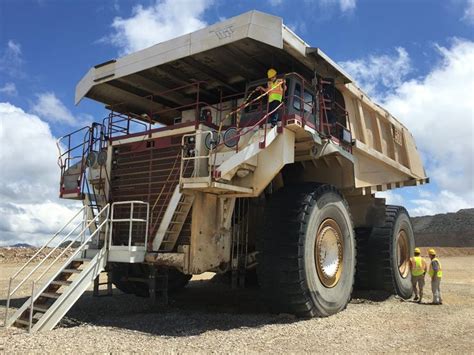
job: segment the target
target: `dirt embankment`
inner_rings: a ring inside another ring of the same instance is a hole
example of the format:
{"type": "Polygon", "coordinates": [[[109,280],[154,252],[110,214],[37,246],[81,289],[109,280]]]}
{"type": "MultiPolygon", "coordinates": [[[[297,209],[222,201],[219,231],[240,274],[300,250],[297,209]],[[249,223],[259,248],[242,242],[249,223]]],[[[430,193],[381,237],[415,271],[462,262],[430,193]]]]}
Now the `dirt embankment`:
{"type": "Polygon", "coordinates": [[[416,217],[412,218],[417,246],[459,247],[474,247],[474,208],[470,209],[462,209],[455,213],[437,214],[439,215],[416,217]]]}

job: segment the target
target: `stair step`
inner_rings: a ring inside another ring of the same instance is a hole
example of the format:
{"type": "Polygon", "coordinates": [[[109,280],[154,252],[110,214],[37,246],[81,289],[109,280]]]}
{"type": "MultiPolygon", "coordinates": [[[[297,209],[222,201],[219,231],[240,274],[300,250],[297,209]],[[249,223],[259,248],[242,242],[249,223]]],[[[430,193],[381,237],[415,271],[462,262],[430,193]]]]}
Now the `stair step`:
{"type": "Polygon", "coordinates": [[[15,323],[21,324],[19,325],[29,326],[29,322],[21,319],[17,319],[16,318],[15,323]]]}
{"type": "Polygon", "coordinates": [[[43,312],[41,313],[46,313],[48,310],[48,308],[41,307],[37,306],[33,306],[33,310],[36,311],[43,312]]]}
{"type": "Polygon", "coordinates": [[[77,258],[78,259],[74,259],[72,262],[80,261],[83,262],[88,262],[92,260],[93,259],[87,258],[77,258]]]}
{"type": "Polygon", "coordinates": [[[74,269],[69,269],[71,268],[62,270],[63,273],[80,273],[81,271],[82,270],[74,269]]]}
{"type": "Polygon", "coordinates": [[[45,292],[40,294],[41,297],[51,298],[58,299],[61,295],[62,294],[52,293],[45,292]]]}
{"type": "Polygon", "coordinates": [[[67,286],[71,284],[72,282],[73,281],[68,281],[56,280],[58,281],[53,281],[49,284],[54,285],[67,286]]]}

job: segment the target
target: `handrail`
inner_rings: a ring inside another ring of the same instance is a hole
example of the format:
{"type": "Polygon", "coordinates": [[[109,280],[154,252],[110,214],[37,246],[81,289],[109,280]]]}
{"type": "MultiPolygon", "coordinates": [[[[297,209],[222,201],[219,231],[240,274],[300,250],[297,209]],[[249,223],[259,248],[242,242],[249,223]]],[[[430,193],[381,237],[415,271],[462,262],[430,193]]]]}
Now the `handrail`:
{"type": "Polygon", "coordinates": [[[60,230],[55,233],[33,256],[10,278],[14,280],[19,273],[24,270],[24,269],[32,260],[58,236],[78,215],[82,212],[83,212],[86,206],[83,206],[67,223],[60,228],[60,230]]]}
{"type": "MultiPolygon", "coordinates": [[[[82,243],[70,257],[66,261],[63,265],[69,265],[73,261],[76,256],[87,244],[102,228],[108,221],[109,208],[109,204],[103,208],[97,216],[99,216],[107,207],[107,216],[94,232],[85,240],[82,243]]],[[[49,285],[48,283],[45,283],[35,295],[35,286],[38,281],[43,277],[45,273],[44,273],[36,280],[32,280],[32,292],[30,298],[30,310],[29,325],[29,329],[31,332],[32,322],[32,313],[34,303],[41,294],[49,285]]],[[[7,323],[8,307],[5,314],[5,327],[7,323]]],[[[58,270],[58,272],[50,279],[55,279],[62,270],[58,270]]],[[[77,236],[77,237],[66,249],[70,247],[72,243],[76,242],[80,235],[77,236]]],[[[49,266],[48,271],[51,267],[58,258],[49,266]]]]}
{"type": "MultiPolygon", "coordinates": [[[[5,327],[8,320],[8,314],[11,298],[22,285],[32,277],[38,268],[44,264],[54,252],[58,249],[62,242],[63,242],[82,225],[83,227],[81,231],[77,235],[50,264],[41,274],[37,279],[33,281],[36,285],[51,268],[72,245],[88,231],[90,226],[102,217],[103,212],[107,210],[107,215],[104,219],[104,222],[87,238],[70,258],[71,260],[93,236],[100,230],[104,223],[108,221],[108,214],[109,204],[107,204],[94,218],[90,220],[88,224],[84,226],[84,221],[82,218],[79,222],[65,237],[61,239],[61,242],[52,249],[20,282],[11,292],[12,282],[24,268],[31,262],[33,258],[30,258],[26,264],[9,279],[9,283],[5,315],[5,327]]],[[[76,219],[80,212],[83,212],[86,206],[83,206],[78,213],[63,226],[34,256],[35,256],[49,244],[56,236],[76,219]]]]}
{"type": "Polygon", "coordinates": [[[93,218],[89,222],[76,237],[75,239],[71,241],[68,245],[53,261],[46,270],[44,270],[42,274],[37,278],[35,282],[38,282],[51,268],[70,247],[87,231],[88,231],[92,223],[96,223],[96,221],[102,214],[107,208],[107,215],[104,220],[88,238],[86,238],[84,242],[77,248],[75,253],[70,257],[71,262],[73,258],[82,248],[101,228],[108,220],[108,215],[109,203],[93,218]]]}
{"type": "Polygon", "coordinates": [[[136,200],[130,201],[118,201],[111,204],[111,211],[109,220],[110,224],[108,239],[108,244],[109,248],[113,246],[112,242],[113,222],[130,222],[129,232],[128,247],[131,251],[132,241],[133,222],[138,222],[145,223],[145,234],[144,247],[147,248],[148,235],[149,223],[149,203],[147,202],[136,200]],[[114,214],[115,206],[120,205],[130,204],[130,218],[114,218],[114,214]],[[141,218],[133,218],[134,208],[134,204],[143,205],[146,207],[146,214],[145,219],[141,218]]]}

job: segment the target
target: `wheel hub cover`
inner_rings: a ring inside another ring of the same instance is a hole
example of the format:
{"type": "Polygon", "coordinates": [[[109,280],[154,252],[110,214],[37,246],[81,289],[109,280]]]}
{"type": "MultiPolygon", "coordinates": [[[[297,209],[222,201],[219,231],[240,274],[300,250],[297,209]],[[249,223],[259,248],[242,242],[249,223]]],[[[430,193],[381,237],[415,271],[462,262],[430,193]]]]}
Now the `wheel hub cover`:
{"type": "Polygon", "coordinates": [[[333,219],[327,219],[320,225],[316,239],[315,252],[316,266],[319,278],[325,287],[334,287],[339,280],[342,270],[343,253],[342,234],[338,225],[333,219]]]}
{"type": "Polygon", "coordinates": [[[397,236],[397,259],[398,269],[400,274],[402,278],[406,278],[409,274],[410,269],[409,268],[409,261],[410,257],[409,248],[408,236],[404,230],[400,230],[397,236]]]}

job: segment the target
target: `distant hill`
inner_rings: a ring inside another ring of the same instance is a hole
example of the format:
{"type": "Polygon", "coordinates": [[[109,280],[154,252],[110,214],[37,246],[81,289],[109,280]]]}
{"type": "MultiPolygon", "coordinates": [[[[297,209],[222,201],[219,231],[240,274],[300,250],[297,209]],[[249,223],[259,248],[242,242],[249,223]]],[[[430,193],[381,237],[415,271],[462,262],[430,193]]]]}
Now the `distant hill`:
{"type": "Polygon", "coordinates": [[[469,209],[462,209],[455,213],[438,214],[433,216],[425,216],[412,218],[417,246],[461,247],[474,247],[474,208],[469,209]]]}
{"type": "Polygon", "coordinates": [[[17,243],[13,245],[10,245],[10,247],[21,248],[35,248],[35,247],[27,243],[17,243]]]}

